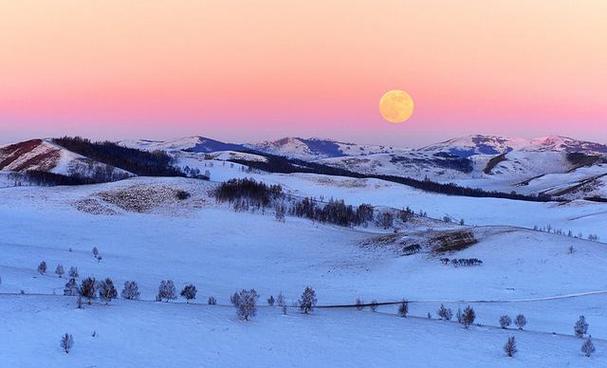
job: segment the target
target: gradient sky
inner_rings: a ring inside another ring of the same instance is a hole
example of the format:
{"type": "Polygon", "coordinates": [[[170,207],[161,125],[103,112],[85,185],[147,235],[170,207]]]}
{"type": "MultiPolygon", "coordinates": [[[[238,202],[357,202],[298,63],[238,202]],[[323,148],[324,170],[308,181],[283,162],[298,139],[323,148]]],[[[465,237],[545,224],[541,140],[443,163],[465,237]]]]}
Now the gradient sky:
{"type": "Polygon", "coordinates": [[[251,141],[288,135],[329,137],[359,142],[416,145],[470,133],[491,133],[527,137],[559,134],[607,142],[607,0],[503,0],[440,0],[256,0],[0,0],[0,142],[32,137],[82,134],[96,138],[171,138],[197,134],[230,141],[251,141]],[[410,121],[398,126],[381,121],[377,103],[384,91],[395,88],[406,89],[416,101],[416,110],[410,121]]]}

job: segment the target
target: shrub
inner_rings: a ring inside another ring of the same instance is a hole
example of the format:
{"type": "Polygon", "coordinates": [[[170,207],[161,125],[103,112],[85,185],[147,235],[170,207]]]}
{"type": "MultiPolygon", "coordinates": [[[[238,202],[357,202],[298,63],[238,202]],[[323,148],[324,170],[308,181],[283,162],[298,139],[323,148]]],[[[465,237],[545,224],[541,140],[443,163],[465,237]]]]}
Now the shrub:
{"type": "Polygon", "coordinates": [[[121,293],[122,298],[129,300],[135,300],[139,299],[140,295],[140,293],[138,289],[138,284],[134,281],[125,281],[123,289],[121,293]]]}
{"type": "Polygon", "coordinates": [[[590,357],[595,351],[595,348],[592,341],[592,337],[590,335],[584,342],[582,345],[581,350],[583,352],[586,357],[590,357]]]}
{"type": "Polygon", "coordinates": [[[453,313],[452,315],[452,310],[449,308],[444,307],[444,306],[442,303],[439,309],[438,308],[437,315],[438,315],[440,319],[445,320],[447,321],[452,319],[453,313]]]}
{"type": "Polygon", "coordinates": [[[99,296],[107,305],[113,298],[114,300],[117,296],[117,291],[114,286],[113,281],[109,278],[104,279],[99,285],[99,296]]]}
{"type": "Polygon", "coordinates": [[[65,272],[63,266],[60,264],[58,264],[56,268],[55,272],[61,279],[65,272]]]}
{"type": "Polygon", "coordinates": [[[187,284],[182,290],[180,294],[181,296],[185,298],[187,302],[196,298],[197,290],[195,286],[191,284],[187,284]]]}
{"type": "Polygon", "coordinates": [[[474,310],[471,306],[467,306],[464,310],[462,315],[461,316],[461,322],[460,322],[466,329],[475,322],[476,315],[474,310]]]}
{"type": "Polygon", "coordinates": [[[237,299],[234,305],[236,309],[237,315],[241,320],[247,321],[256,315],[256,304],[258,296],[254,289],[246,290],[244,289],[239,292],[233,295],[237,295],[237,299]]]}
{"type": "Polygon", "coordinates": [[[578,337],[582,337],[587,333],[589,325],[586,321],[584,316],[582,315],[581,315],[576,323],[575,322],[574,329],[575,335],[578,337]]]}
{"type": "Polygon", "coordinates": [[[217,301],[215,297],[211,296],[208,299],[208,305],[216,305],[217,303],[217,301]]]}
{"type": "Polygon", "coordinates": [[[401,317],[406,318],[408,314],[408,302],[405,300],[403,300],[400,304],[398,310],[398,315],[401,317]]]}
{"type": "Polygon", "coordinates": [[[161,301],[161,300],[165,300],[165,302],[172,300],[177,298],[176,293],[176,289],[173,281],[171,280],[163,280],[160,284],[158,290],[157,299],[161,301]]]}
{"type": "Polygon", "coordinates": [[[79,292],[80,295],[88,300],[88,304],[91,304],[96,295],[96,288],[97,286],[95,278],[89,277],[83,280],[82,280],[79,292]]]}
{"type": "Polygon", "coordinates": [[[518,314],[515,318],[514,324],[515,322],[515,324],[519,330],[523,330],[527,323],[526,317],[522,314],[518,314]]]}
{"type": "Polygon", "coordinates": [[[39,265],[38,266],[37,271],[42,275],[46,273],[47,269],[47,265],[45,261],[41,261],[39,265]]]}
{"type": "Polygon", "coordinates": [[[512,322],[511,318],[507,315],[502,315],[499,319],[500,328],[505,329],[510,326],[512,322]]]}

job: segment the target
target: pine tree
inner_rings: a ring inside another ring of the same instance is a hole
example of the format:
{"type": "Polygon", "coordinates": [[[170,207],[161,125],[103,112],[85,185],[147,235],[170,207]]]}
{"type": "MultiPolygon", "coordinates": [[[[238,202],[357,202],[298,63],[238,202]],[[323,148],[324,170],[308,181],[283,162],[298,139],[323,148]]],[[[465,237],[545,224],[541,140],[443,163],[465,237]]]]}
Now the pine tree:
{"type": "Polygon", "coordinates": [[[451,309],[449,308],[444,307],[444,306],[442,303],[441,305],[438,311],[437,310],[437,314],[442,320],[446,320],[447,321],[452,319],[453,314],[451,309]]]}
{"type": "Polygon", "coordinates": [[[88,277],[82,281],[80,286],[79,293],[80,295],[88,300],[88,304],[92,304],[92,299],[94,299],[96,295],[96,282],[95,278],[88,277]]]}
{"type": "Polygon", "coordinates": [[[172,300],[177,298],[176,293],[176,289],[173,281],[171,280],[162,280],[159,286],[157,297],[158,300],[165,300],[165,302],[172,300]]]}
{"type": "Polygon", "coordinates": [[[592,341],[592,337],[590,335],[584,342],[581,348],[582,353],[583,352],[586,357],[590,357],[595,351],[595,349],[594,345],[592,341]]]}
{"type": "Polygon", "coordinates": [[[61,279],[65,272],[63,266],[60,264],[58,264],[56,268],[55,272],[61,279]]]}
{"type": "Polygon", "coordinates": [[[474,309],[470,306],[468,305],[464,310],[462,315],[461,316],[461,321],[460,323],[467,329],[468,327],[474,323],[476,316],[474,309]]]}
{"type": "Polygon", "coordinates": [[[316,305],[317,301],[315,290],[310,287],[306,287],[299,300],[298,301],[299,307],[302,313],[307,314],[311,313],[316,305]]]}

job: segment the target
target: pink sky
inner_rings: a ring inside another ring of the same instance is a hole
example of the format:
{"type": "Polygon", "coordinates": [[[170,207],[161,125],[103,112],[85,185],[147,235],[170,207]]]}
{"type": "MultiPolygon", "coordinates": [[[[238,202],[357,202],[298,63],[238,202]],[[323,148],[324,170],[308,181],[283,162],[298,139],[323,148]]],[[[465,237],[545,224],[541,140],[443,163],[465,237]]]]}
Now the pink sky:
{"type": "Polygon", "coordinates": [[[252,141],[289,135],[329,137],[360,142],[417,145],[469,133],[490,133],[520,136],[565,135],[607,142],[607,21],[607,2],[602,0],[571,1],[559,0],[462,1],[416,0],[239,1],[171,0],[21,0],[0,2],[0,142],[32,137],[80,134],[97,138],[170,138],[197,134],[230,141],[252,141]],[[416,101],[416,111],[410,121],[396,126],[382,121],[377,106],[383,91],[396,88],[406,89],[416,101]]]}

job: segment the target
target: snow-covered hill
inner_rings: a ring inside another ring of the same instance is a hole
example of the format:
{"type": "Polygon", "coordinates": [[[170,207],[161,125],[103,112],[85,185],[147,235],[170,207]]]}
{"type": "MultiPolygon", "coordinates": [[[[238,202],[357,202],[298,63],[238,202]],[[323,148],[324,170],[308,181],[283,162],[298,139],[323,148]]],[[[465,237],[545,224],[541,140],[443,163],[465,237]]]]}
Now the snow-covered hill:
{"type": "Polygon", "coordinates": [[[118,141],[117,143],[126,147],[150,151],[160,150],[165,151],[185,151],[203,153],[209,153],[219,151],[231,151],[229,150],[239,151],[246,150],[245,146],[238,144],[226,143],[200,136],[192,136],[167,141],[142,139],[138,140],[126,140],[118,141]]]}
{"type": "Polygon", "coordinates": [[[0,171],[22,173],[32,170],[77,177],[92,178],[102,172],[108,177],[122,178],[133,176],[133,174],[121,169],[91,159],[68,150],[58,145],[47,139],[34,139],[0,147],[0,171]]]}

